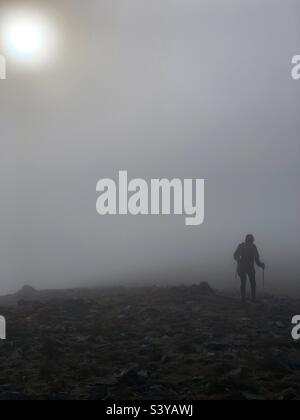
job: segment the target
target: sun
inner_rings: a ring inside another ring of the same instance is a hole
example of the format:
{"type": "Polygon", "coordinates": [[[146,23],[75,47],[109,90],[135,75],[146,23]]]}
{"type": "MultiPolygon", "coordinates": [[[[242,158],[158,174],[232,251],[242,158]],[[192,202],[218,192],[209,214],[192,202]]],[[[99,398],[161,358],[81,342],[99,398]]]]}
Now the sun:
{"type": "Polygon", "coordinates": [[[8,29],[7,36],[7,40],[13,52],[19,55],[30,56],[36,56],[42,53],[43,46],[45,43],[45,38],[43,30],[40,26],[33,22],[24,22],[20,21],[12,24],[8,29]]]}
{"type": "Polygon", "coordinates": [[[30,64],[43,62],[49,58],[53,52],[54,42],[54,31],[50,24],[44,16],[41,16],[35,13],[23,13],[13,14],[13,13],[5,19],[2,32],[2,37],[6,54],[15,59],[30,64]]]}

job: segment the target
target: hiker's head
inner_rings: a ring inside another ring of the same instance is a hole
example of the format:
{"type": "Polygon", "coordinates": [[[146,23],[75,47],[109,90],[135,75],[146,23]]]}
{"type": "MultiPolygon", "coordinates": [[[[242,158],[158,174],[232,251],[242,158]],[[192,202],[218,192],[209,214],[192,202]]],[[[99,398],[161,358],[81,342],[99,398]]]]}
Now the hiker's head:
{"type": "Polygon", "coordinates": [[[255,240],[254,236],[251,234],[250,234],[246,236],[246,240],[245,241],[247,245],[251,245],[254,244],[255,240]]]}

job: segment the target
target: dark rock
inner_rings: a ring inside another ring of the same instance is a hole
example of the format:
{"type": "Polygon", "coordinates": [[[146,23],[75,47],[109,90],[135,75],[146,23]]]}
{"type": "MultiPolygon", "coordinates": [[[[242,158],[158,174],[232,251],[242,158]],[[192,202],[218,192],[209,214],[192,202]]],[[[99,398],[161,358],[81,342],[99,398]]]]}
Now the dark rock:
{"type": "Polygon", "coordinates": [[[198,290],[200,294],[207,296],[213,296],[216,294],[207,282],[203,282],[198,286],[198,290]]]}
{"type": "Polygon", "coordinates": [[[1,300],[1,312],[8,320],[8,340],[0,343],[0,399],[23,400],[97,400],[110,399],[119,400],[162,399],[181,400],[191,399],[230,400],[254,400],[269,399],[298,400],[300,391],[300,356],[297,342],[291,339],[286,328],[282,328],[300,308],[299,301],[286,298],[282,300],[268,298],[262,306],[243,306],[233,297],[214,293],[206,283],[197,286],[147,289],[128,289],[39,292],[27,288],[18,294],[26,297],[20,307],[10,306],[2,307],[2,302],[13,302],[16,297],[1,300]]]}
{"type": "Polygon", "coordinates": [[[95,400],[99,401],[100,400],[104,400],[108,395],[108,390],[106,385],[99,383],[97,384],[95,384],[92,388],[90,399],[95,401],[95,400]]]}
{"type": "Polygon", "coordinates": [[[283,355],[281,360],[282,360],[283,365],[287,368],[291,370],[300,370],[300,354],[299,352],[295,353],[294,352],[292,353],[288,353],[283,355]]]}

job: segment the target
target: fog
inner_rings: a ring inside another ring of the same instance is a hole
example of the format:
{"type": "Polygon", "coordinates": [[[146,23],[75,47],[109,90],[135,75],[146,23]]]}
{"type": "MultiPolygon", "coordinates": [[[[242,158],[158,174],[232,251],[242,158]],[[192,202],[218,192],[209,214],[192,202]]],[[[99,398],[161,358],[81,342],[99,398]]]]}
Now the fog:
{"type": "Polygon", "coordinates": [[[268,267],[268,282],[282,289],[288,284],[297,285],[299,277],[299,219],[300,209],[299,186],[300,83],[291,79],[291,58],[300,52],[299,0],[117,0],[74,0],[15,2],[0,2],[0,10],[26,3],[42,10],[56,25],[60,43],[54,61],[43,67],[28,68],[8,59],[8,79],[0,82],[1,178],[0,293],[15,291],[26,283],[38,288],[53,288],[116,284],[190,283],[207,279],[216,287],[233,287],[235,269],[232,254],[247,233],[254,233],[261,255],[268,267]],[[130,178],[206,178],[206,214],[204,226],[187,227],[180,216],[163,217],[99,216],[96,211],[96,182],[102,178],[117,178],[118,170],[127,170],[130,178]]]}

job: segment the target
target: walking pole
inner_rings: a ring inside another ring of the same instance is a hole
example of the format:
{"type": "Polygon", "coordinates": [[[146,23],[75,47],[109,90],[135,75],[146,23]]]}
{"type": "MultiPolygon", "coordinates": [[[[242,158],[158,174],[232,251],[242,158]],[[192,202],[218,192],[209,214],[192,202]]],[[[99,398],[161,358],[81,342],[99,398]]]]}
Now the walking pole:
{"type": "Polygon", "coordinates": [[[238,279],[238,265],[236,266],[235,275],[235,291],[236,293],[238,289],[237,285],[238,279]]]}
{"type": "Polygon", "coordinates": [[[263,289],[265,292],[265,269],[262,270],[263,282],[263,289]]]}

